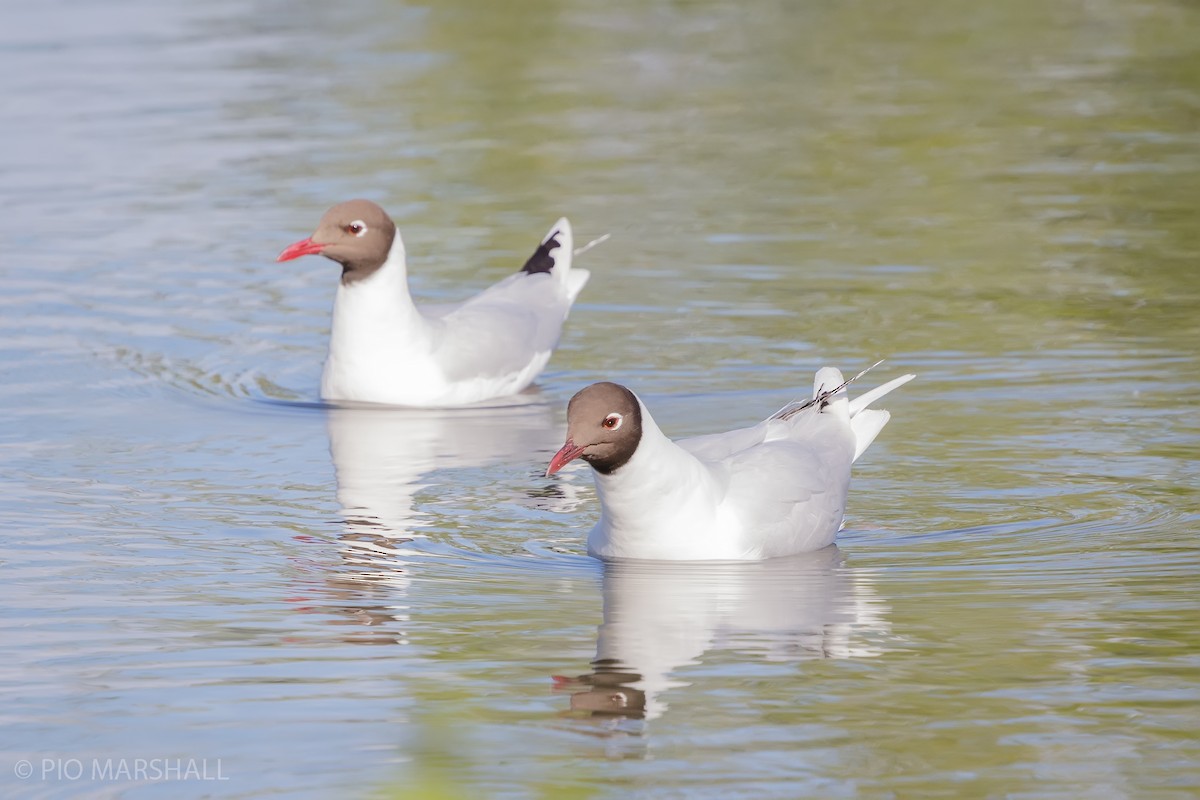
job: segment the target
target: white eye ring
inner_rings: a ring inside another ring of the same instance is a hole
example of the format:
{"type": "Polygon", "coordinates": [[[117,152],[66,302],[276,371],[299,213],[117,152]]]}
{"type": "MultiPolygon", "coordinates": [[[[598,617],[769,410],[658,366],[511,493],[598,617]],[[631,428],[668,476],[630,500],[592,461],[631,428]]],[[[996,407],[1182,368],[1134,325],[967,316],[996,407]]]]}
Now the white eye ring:
{"type": "Polygon", "coordinates": [[[623,422],[623,415],[614,412],[609,414],[602,423],[603,427],[609,430],[618,430],[621,426],[623,422]]]}
{"type": "Polygon", "coordinates": [[[361,220],[355,220],[347,225],[346,230],[356,236],[360,238],[365,235],[368,229],[367,225],[361,220]]]}

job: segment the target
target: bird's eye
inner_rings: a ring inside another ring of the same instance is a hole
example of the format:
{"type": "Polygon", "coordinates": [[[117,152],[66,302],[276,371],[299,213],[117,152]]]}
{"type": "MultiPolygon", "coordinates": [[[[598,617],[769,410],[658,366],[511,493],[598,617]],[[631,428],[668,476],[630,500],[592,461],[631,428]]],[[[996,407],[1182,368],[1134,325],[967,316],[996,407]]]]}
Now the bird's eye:
{"type": "Polygon", "coordinates": [[[367,230],[366,224],[360,220],[355,220],[344,227],[346,231],[358,237],[363,236],[367,230]]]}
{"type": "Polygon", "coordinates": [[[615,430],[619,429],[623,421],[622,415],[617,413],[611,413],[604,419],[602,424],[604,428],[611,430],[615,430]]]}

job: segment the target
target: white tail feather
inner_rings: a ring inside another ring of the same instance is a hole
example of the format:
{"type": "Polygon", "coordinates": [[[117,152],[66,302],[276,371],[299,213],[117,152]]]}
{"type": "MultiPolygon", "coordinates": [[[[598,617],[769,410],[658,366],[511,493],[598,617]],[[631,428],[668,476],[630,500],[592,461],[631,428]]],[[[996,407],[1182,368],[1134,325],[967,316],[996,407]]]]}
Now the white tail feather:
{"type": "Polygon", "coordinates": [[[816,397],[823,392],[830,392],[845,383],[842,373],[837,368],[831,367],[822,367],[815,372],[813,387],[813,396],[816,397]]]}
{"type": "Polygon", "coordinates": [[[588,281],[590,274],[590,271],[578,268],[574,268],[567,274],[566,279],[567,292],[571,302],[573,303],[588,281]]]}
{"type": "Polygon", "coordinates": [[[872,403],[902,385],[915,378],[915,374],[906,374],[865,393],[851,401],[849,405],[849,412],[852,418],[872,403]]]}
{"type": "Polygon", "coordinates": [[[915,374],[906,374],[865,393],[849,403],[850,424],[855,436],[855,449],[854,460],[858,459],[874,440],[890,418],[890,413],[885,410],[867,409],[870,404],[893,390],[915,378],[915,374]]]}
{"type": "MultiPolygon", "coordinates": [[[[590,276],[590,271],[576,268],[570,270],[565,276],[568,298],[573,303],[586,284],[590,276]]],[[[574,250],[569,254],[573,264],[573,258],[582,254],[610,238],[610,234],[607,233],[574,250]]],[[[567,220],[563,219],[560,224],[565,224],[567,220]]]]}
{"type": "Polygon", "coordinates": [[[890,413],[885,410],[863,409],[853,416],[850,422],[855,438],[855,452],[852,459],[856,461],[871,444],[890,418],[890,413]]]}
{"type": "Polygon", "coordinates": [[[564,217],[559,219],[542,240],[543,246],[557,235],[558,246],[550,251],[554,260],[552,272],[558,282],[565,288],[569,303],[573,303],[591,275],[587,270],[573,269],[573,259],[576,254],[583,252],[607,238],[607,235],[591,242],[582,248],[575,249],[572,229],[568,219],[564,217]]]}
{"type": "Polygon", "coordinates": [[[571,271],[574,252],[574,244],[572,228],[567,218],[563,217],[559,219],[542,240],[543,245],[557,234],[558,238],[558,246],[552,250],[554,261],[552,272],[560,280],[571,271]]]}
{"type": "Polygon", "coordinates": [[[847,397],[846,387],[863,376],[871,369],[879,365],[881,361],[859,373],[848,381],[844,380],[841,372],[834,367],[824,367],[818,370],[814,378],[813,396],[810,400],[790,402],[773,415],[771,419],[787,420],[806,409],[819,405],[822,412],[831,412],[841,417],[850,425],[855,437],[854,461],[866,450],[889,420],[891,414],[884,410],[867,410],[871,403],[914,378],[915,374],[906,374],[865,393],[850,402],[847,397]]]}
{"type": "Polygon", "coordinates": [[[830,413],[849,421],[849,416],[846,391],[844,387],[845,382],[842,373],[834,367],[822,367],[815,373],[813,394],[813,398],[822,398],[823,393],[834,392],[820,400],[821,411],[830,413]]]}

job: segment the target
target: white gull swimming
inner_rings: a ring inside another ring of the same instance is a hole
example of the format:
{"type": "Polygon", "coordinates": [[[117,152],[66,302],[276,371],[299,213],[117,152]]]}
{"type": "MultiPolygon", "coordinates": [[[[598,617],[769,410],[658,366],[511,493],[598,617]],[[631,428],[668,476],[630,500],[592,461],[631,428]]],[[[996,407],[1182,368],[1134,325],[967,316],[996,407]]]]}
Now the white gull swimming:
{"type": "Polygon", "coordinates": [[[832,543],[843,521],[852,463],[863,453],[891,417],[887,411],[868,408],[869,404],[915,377],[906,374],[849,401],[841,372],[829,366],[816,372],[812,399],[791,403],[753,427],[674,441],[662,432],[641,400],[627,388],[614,383],[596,383],[578,392],[569,403],[567,441],[548,464],[547,476],[577,457],[591,464],[601,508],[600,518],[588,536],[588,553],[606,559],[709,560],[753,560],[817,550],[832,543]]]}
{"type": "Polygon", "coordinates": [[[461,303],[417,306],[409,293],[404,243],[392,220],[381,207],[369,200],[352,200],[333,207],[322,217],[315,234],[288,247],[278,257],[279,262],[318,253],[343,265],[334,305],[328,355],[320,384],[323,399],[429,407],[458,406],[518,393],[532,382],[548,362],[570,308],[590,276],[586,270],[572,269],[573,239],[570,224],[565,218],[558,220],[520,271],[461,303]]]}

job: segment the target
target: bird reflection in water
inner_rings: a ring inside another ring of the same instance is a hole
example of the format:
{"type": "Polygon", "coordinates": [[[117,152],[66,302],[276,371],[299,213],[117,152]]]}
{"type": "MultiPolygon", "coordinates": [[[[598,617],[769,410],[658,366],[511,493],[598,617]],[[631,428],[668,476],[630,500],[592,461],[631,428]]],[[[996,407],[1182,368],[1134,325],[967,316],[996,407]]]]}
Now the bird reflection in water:
{"type": "Polygon", "coordinates": [[[554,691],[570,692],[570,710],[598,720],[620,718],[652,720],[666,712],[668,690],[690,685],[678,676],[680,668],[701,664],[709,651],[730,650],[784,663],[809,659],[867,657],[879,654],[890,628],[886,619],[887,607],[876,597],[870,576],[847,566],[836,545],[815,552],[757,562],[665,562],[629,561],[605,563],[603,578],[603,616],[591,672],[577,677],[554,676],[554,691]]]}
{"type": "Polygon", "coordinates": [[[321,612],[336,612],[331,623],[357,627],[344,640],[376,644],[403,643],[409,610],[405,599],[411,582],[410,571],[421,559],[454,551],[449,546],[425,539],[424,531],[438,523],[439,471],[446,469],[478,468],[522,459],[534,465],[554,448],[557,435],[553,406],[533,391],[508,399],[505,404],[434,410],[365,405],[337,407],[328,410],[328,431],[342,517],[338,539],[340,564],[325,575],[321,612]]]}
{"type": "Polygon", "coordinates": [[[473,406],[457,409],[412,409],[381,406],[337,407],[328,411],[328,430],[337,483],[337,496],[343,512],[345,530],[339,538],[357,550],[393,553],[399,544],[412,540],[436,521],[428,511],[421,509],[420,496],[425,492],[436,493],[439,482],[434,474],[443,469],[477,468],[527,457],[534,462],[548,449],[554,448],[554,409],[534,392],[511,398],[506,405],[473,406]]]}

